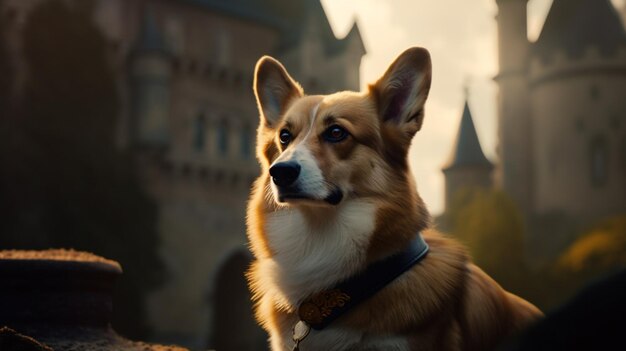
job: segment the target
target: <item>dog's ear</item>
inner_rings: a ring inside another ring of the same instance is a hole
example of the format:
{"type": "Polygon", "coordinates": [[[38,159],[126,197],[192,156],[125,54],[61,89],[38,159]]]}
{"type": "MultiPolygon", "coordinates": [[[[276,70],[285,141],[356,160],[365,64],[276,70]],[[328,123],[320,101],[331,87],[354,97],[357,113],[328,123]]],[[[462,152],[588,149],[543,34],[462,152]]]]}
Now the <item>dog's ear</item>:
{"type": "Polygon", "coordinates": [[[415,47],[405,51],[392,63],[383,76],[374,84],[370,86],[370,93],[374,96],[377,103],[379,115],[383,122],[395,125],[405,131],[410,138],[421,129],[424,115],[424,105],[430,89],[432,69],[430,55],[426,49],[415,47]]]}
{"type": "Polygon", "coordinates": [[[266,127],[272,127],[280,118],[284,112],[288,104],[292,99],[303,95],[302,88],[289,75],[286,70],[280,62],[273,58],[268,56],[263,56],[256,64],[253,87],[261,118],[265,123],[266,127]]]}

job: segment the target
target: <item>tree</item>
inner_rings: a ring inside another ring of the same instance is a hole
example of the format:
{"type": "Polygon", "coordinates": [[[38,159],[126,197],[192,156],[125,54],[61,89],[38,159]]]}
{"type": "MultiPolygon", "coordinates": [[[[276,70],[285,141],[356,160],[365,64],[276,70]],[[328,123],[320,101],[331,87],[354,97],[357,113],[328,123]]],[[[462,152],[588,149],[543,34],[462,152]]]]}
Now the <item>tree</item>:
{"type": "Polygon", "coordinates": [[[157,254],[158,241],[156,227],[157,207],[144,192],[135,173],[132,156],[115,146],[116,120],[119,108],[114,71],[107,60],[108,43],[92,21],[92,1],[76,1],[50,0],[41,3],[29,14],[22,35],[23,53],[28,75],[22,101],[22,114],[12,133],[19,133],[23,138],[11,151],[8,176],[2,177],[5,205],[9,204],[14,215],[3,224],[8,234],[0,237],[0,246],[18,248],[70,247],[90,251],[119,261],[125,270],[115,295],[114,327],[130,338],[143,338],[148,331],[144,318],[144,301],[146,294],[160,282],[163,269],[157,254]]]}
{"type": "Polygon", "coordinates": [[[585,276],[595,276],[612,272],[618,269],[622,269],[626,267],[626,214],[605,219],[600,221],[587,231],[571,245],[565,251],[558,260],[558,264],[561,269],[568,272],[581,274],[585,276]]]}
{"type": "Polygon", "coordinates": [[[504,286],[509,289],[515,290],[520,288],[527,273],[524,263],[524,228],[521,215],[514,203],[506,194],[499,190],[476,188],[467,188],[459,190],[455,196],[449,212],[446,216],[447,225],[454,236],[468,247],[474,262],[504,286]]]}
{"type": "MultiPolygon", "coordinates": [[[[443,216],[444,224],[455,237],[467,245],[475,262],[505,288],[535,303],[545,311],[556,306],[582,286],[591,280],[626,267],[626,215],[609,218],[598,223],[562,252],[555,248],[555,258],[532,269],[527,264],[524,253],[524,239],[525,231],[521,215],[512,200],[503,192],[495,190],[465,188],[457,192],[449,211],[443,216]]],[[[575,231],[572,218],[553,216],[542,218],[542,225],[551,224],[541,233],[545,235],[558,235],[571,237],[575,231]],[[555,228],[561,228],[565,235],[551,231],[555,228]]]]}

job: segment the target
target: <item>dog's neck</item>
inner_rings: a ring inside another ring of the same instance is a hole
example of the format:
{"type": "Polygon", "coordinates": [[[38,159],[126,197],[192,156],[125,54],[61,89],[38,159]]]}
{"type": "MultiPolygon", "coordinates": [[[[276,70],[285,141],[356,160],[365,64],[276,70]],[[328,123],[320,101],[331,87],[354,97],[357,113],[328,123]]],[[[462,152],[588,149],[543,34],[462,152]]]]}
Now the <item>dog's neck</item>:
{"type": "Polygon", "coordinates": [[[321,330],[327,327],[334,320],[349,311],[377,293],[398,277],[418,263],[425,257],[430,248],[419,232],[405,249],[393,255],[369,265],[366,269],[337,284],[330,289],[313,295],[304,301],[299,307],[298,314],[301,320],[308,323],[314,329],[321,330]]]}
{"type": "Polygon", "coordinates": [[[274,273],[268,278],[293,309],[310,294],[323,290],[352,275],[366,265],[368,247],[375,229],[376,206],[370,202],[355,200],[348,200],[319,218],[320,212],[303,210],[296,208],[284,209],[268,214],[266,221],[266,231],[268,243],[273,253],[272,257],[265,262],[274,273]]]}

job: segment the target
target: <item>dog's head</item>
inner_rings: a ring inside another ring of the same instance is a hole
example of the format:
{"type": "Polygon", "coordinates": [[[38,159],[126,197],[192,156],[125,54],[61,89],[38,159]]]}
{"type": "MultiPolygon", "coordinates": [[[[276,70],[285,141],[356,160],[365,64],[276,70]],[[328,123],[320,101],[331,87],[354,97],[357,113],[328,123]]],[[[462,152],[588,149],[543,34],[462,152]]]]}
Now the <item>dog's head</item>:
{"type": "Polygon", "coordinates": [[[413,182],[409,170],[407,156],[412,137],[420,130],[424,116],[424,105],[429,92],[431,80],[431,61],[428,51],[422,48],[411,48],[400,55],[391,65],[382,77],[364,93],[343,92],[322,96],[307,96],[277,60],[267,56],[260,59],[255,68],[254,90],[260,112],[261,121],[258,132],[257,153],[262,165],[264,176],[270,177],[271,195],[278,206],[333,206],[352,198],[386,198],[399,195],[407,196],[413,189],[413,182]]]}

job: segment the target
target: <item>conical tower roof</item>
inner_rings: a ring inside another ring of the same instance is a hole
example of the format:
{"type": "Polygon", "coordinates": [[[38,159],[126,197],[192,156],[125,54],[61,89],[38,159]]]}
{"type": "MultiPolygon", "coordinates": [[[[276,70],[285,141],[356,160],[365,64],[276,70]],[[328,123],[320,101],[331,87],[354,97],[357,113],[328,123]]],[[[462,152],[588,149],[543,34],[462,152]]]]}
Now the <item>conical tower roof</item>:
{"type": "Polygon", "coordinates": [[[611,54],[615,52],[621,47],[626,45],[626,34],[621,20],[617,11],[609,0],[554,0],[540,35],[533,47],[533,52],[538,55],[544,57],[555,50],[563,50],[571,57],[581,57],[587,47],[595,47],[603,54],[611,54]]]}
{"type": "Polygon", "coordinates": [[[466,100],[455,144],[450,157],[443,169],[444,172],[463,167],[474,167],[493,168],[492,164],[485,156],[483,152],[476,132],[468,102],[466,100]]]}

